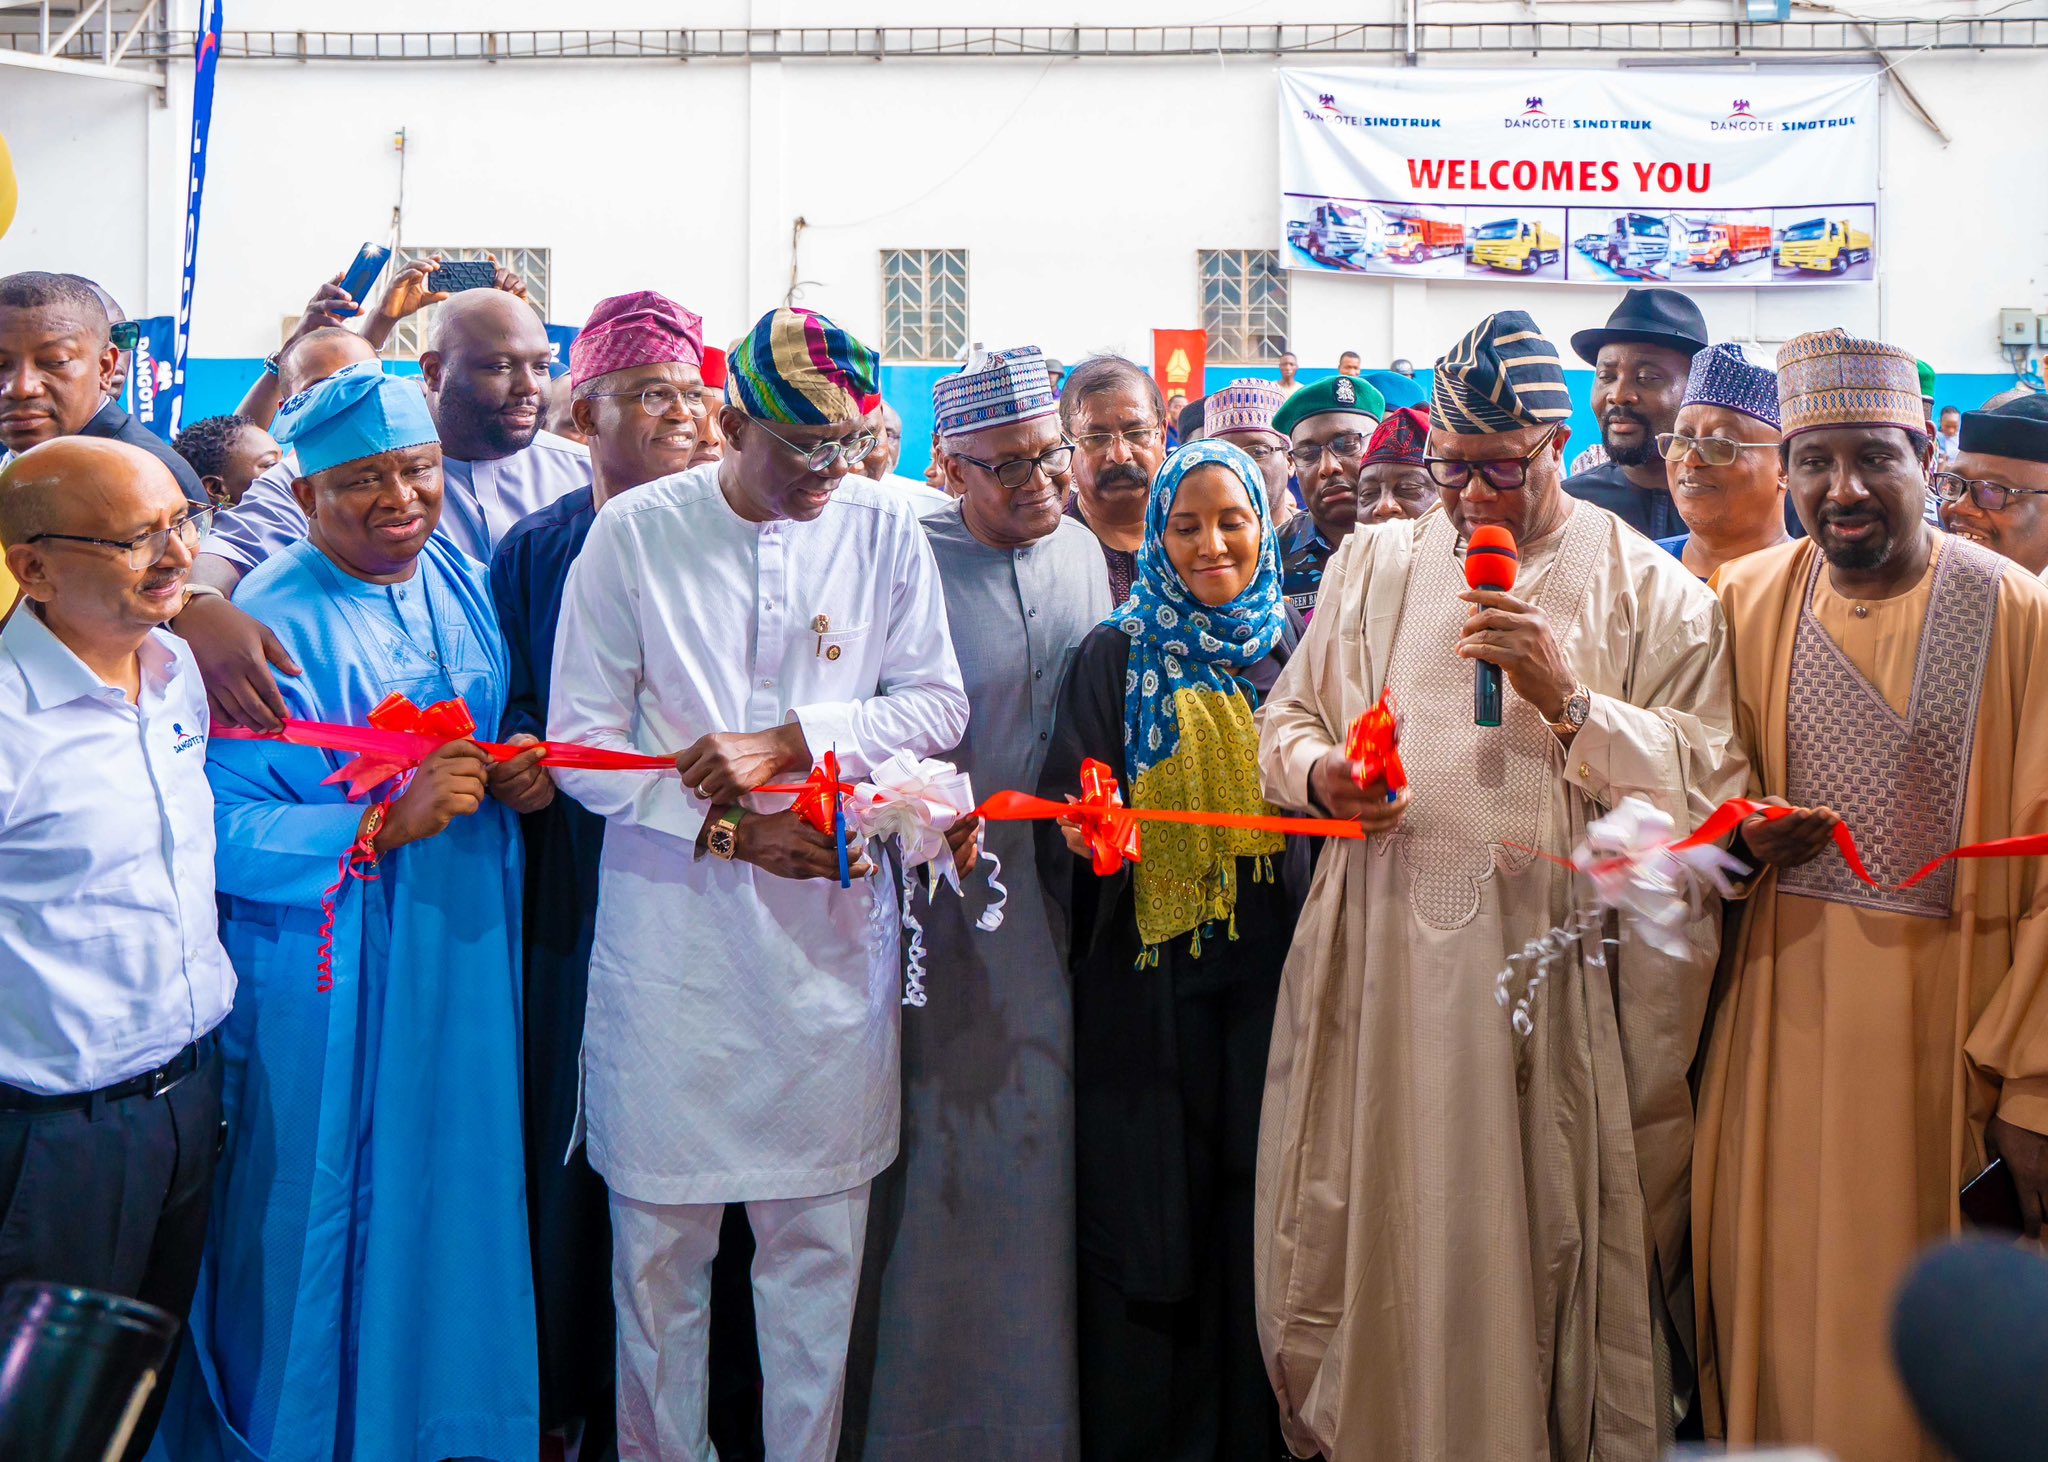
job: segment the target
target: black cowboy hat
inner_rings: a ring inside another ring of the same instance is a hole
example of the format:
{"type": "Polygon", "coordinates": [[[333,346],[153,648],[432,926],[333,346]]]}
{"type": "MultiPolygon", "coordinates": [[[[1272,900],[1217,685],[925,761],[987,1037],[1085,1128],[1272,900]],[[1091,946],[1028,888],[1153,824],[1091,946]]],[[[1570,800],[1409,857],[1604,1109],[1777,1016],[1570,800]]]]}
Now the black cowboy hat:
{"type": "Polygon", "coordinates": [[[1589,364],[1596,364],[1600,349],[1608,343],[1642,343],[1676,350],[1689,358],[1710,344],[1707,328],[1700,309],[1688,296],[1674,289],[1630,288],[1604,328],[1583,330],[1570,337],[1573,350],[1589,364]]]}

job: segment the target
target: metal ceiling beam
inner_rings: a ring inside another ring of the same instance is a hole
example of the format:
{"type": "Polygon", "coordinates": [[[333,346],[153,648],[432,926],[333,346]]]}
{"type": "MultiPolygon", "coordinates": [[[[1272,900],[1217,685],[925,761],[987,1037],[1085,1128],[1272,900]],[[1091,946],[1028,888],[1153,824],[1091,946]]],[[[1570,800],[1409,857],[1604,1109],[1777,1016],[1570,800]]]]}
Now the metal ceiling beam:
{"type": "MultiPolygon", "coordinates": [[[[1408,56],[1567,53],[1719,55],[1743,59],[1906,52],[2048,49],[2048,16],[1855,20],[1847,18],[1756,24],[1735,20],[1509,20],[1411,24],[1406,18],[1380,23],[1170,26],[953,26],[467,31],[229,31],[223,37],[222,58],[231,61],[417,62],[658,61],[1001,59],[1149,60],[1243,58],[1404,58],[1408,56]]],[[[154,60],[189,56],[196,39],[190,32],[156,32],[138,53],[154,60]]],[[[85,35],[76,39],[71,55],[95,42],[85,35]]]]}
{"type": "Polygon", "coordinates": [[[109,81],[163,90],[166,80],[159,70],[145,70],[138,67],[106,64],[98,61],[81,61],[60,57],[45,56],[36,51],[0,48],[0,67],[10,67],[94,80],[109,81]]]}

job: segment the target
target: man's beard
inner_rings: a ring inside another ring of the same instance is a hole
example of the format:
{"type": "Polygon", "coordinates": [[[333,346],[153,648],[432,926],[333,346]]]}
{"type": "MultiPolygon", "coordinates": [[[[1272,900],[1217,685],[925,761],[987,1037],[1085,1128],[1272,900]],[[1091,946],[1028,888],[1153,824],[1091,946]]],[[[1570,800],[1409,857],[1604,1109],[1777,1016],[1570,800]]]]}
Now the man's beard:
{"type": "Polygon", "coordinates": [[[1628,408],[1610,407],[1602,421],[1602,439],[1610,462],[1620,467],[1639,467],[1648,465],[1658,459],[1658,449],[1653,426],[1646,417],[1628,408]],[[1632,421],[1640,427],[1642,435],[1639,445],[1617,448],[1607,430],[1607,425],[1618,418],[1632,421]]]}
{"type": "Polygon", "coordinates": [[[510,425],[498,411],[486,408],[471,398],[450,396],[444,389],[441,407],[445,413],[452,404],[466,437],[485,444],[491,449],[487,459],[492,460],[513,455],[530,445],[542,424],[545,412],[537,409],[534,429],[523,430],[510,425]]]}
{"type": "MultiPolygon", "coordinates": [[[[1841,515],[1825,513],[1821,515],[1819,540],[1824,556],[1831,566],[1853,572],[1866,572],[1878,568],[1888,560],[1897,541],[1896,535],[1888,531],[1868,541],[1854,544],[1840,544],[1828,531],[1841,515]]],[[[1855,514],[1849,516],[1860,518],[1871,515],[1855,514]]]]}

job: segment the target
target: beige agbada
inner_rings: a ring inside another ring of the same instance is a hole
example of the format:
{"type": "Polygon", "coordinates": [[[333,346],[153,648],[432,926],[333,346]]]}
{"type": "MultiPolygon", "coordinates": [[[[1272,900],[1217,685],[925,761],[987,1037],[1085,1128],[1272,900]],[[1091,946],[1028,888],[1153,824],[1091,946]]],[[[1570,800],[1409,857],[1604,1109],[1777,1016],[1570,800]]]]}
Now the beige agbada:
{"type": "MultiPolygon", "coordinates": [[[[2016,1125],[2048,1133],[2048,869],[2038,860],[1959,863],[1948,918],[1889,912],[1785,892],[1769,874],[1750,897],[1714,1025],[1702,1089],[1694,1200],[1702,1397],[1709,1433],[1736,1443],[1815,1442],[1849,1462],[1916,1462],[1941,1455],[1917,1428],[1887,1358],[1891,1297],[1917,1249],[1958,1227],[1957,1189],[1984,1164],[1983,1128],[1994,1109],[2016,1125]]],[[[1984,666],[1960,822],[1938,848],[2048,830],[2048,589],[2015,567],[1999,579],[1985,647],[1946,635],[1936,654],[1984,666]]],[[[1817,550],[1809,539],[1727,565],[1721,588],[1735,650],[1738,731],[1754,752],[1757,791],[1787,797],[1794,641],[1817,550]]],[[[1936,567],[1949,554],[1988,556],[1959,539],[1940,538],[1937,563],[1908,594],[1858,605],[1833,593],[1824,569],[1813,587],[1813,614],[1821,629],[1896,715],[1909,716],[1936,567]]],[[[1924,858],[1899,846],[1897,827],[1854,827],[1879,877],[1895,882],[1924,858]]],[[[1868,741],[1831,715],[1845,755],[1879,776],[1892,776],[1868,741]]],[[[1938,820],[1952,810],[1931,803],[1907,809],[1914,819],[1938,820]]]]}
{"type": "Polygon", "coordinates": [[[1270,801],[1306,809],[1310,770],[1388,683],[1400,703],[1413,802],[1399,834],[1325,848],[1285,972],[1265,1095],[1255,1209],[1256,1276],[1262,1342],[1292,1448],[1339,1462],[1651,1462],[1673,1429],[1668,1337],[1690,1346],[1685,1257],[1692,1109],[1687,1086],[1717,949],[1718,904],[1693,924],[1694,955],[1672,960],[1631,941],[1604,973],[1574,962],[1552,974],[1534,1002],[1534,1036],[1518,1039],[1494,992],[1508,955],[1573,913],[1572,876],[1529,850],[1568,855],[1591,820],[1634,793],[1691,827],[1744,785],[1747,765],[1731,737],[1730,671],[1719,605],[1676,559],[1595,506],[1577,502],[1563,528],[1523,548],[1518,593],[1546,610],[1572,667],[1593,693],[1592,715],[1568,750],[1510,687],[1502,728],[1473,727],[1473,663],[1452,653],[1467,612],[1456,533],[1442,513],[1354,532],[1327,568],[1318,615],[1262,713],[1261,778],[1270,801]]]}

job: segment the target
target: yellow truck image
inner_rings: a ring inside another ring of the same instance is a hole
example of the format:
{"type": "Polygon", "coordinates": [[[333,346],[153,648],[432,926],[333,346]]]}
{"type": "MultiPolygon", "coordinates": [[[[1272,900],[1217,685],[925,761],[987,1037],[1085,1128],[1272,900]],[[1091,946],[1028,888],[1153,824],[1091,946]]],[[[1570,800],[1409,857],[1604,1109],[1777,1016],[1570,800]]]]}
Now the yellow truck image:
{"type": "Polygon", "coordinates": [[[1852,265],[1868,261],[1871,256],[1871,240],[1868,233],[1852,227],[1847,221],[1814,218],[1787,227],[1780,238],[1777,251],[1777,267],[1841,274],[1852,265]]]}
{"type": "Polygon", "coordinates": [[[1557,262],[1561,255],[1562,239],[1535,220],[1508,218],[1485,224],[1474,231],[1469,252],[1473,263],[1492,269],[1522,273],[1533,272],[1544,265],[1557,262]]]}

